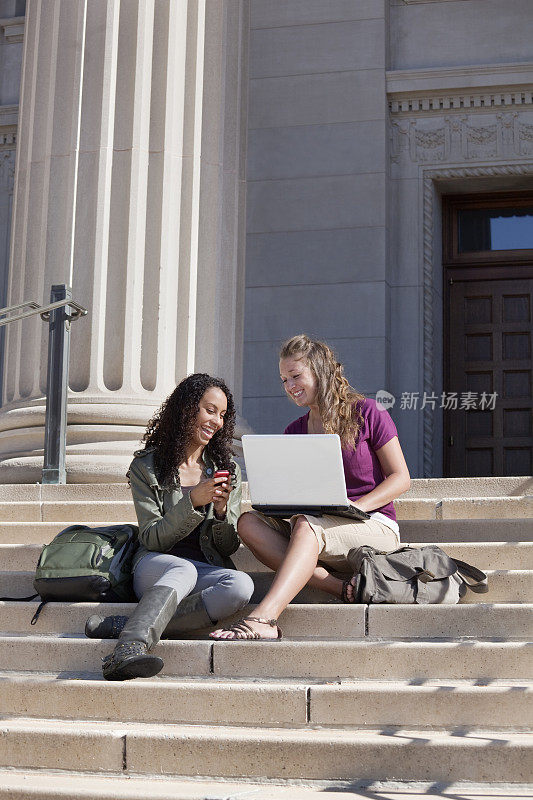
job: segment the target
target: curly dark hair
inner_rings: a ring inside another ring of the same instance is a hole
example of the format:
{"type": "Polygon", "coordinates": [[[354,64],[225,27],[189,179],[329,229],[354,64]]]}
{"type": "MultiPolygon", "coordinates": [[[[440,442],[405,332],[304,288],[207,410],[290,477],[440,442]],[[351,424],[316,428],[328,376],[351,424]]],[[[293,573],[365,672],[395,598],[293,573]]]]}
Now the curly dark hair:
{"type": "Polygon", "coordinates": [[[232,459],[232,441],[235,427],[236,413],[232,395],[224,381],[204,373],[195,373],[182,380],[176,387],[149,422],[143,438],[144,450],[155,447],[154,462],[156,474],[162,487],[170,487],[179,483],[179,466],[185,459],[187,446],[193,421],[199,409],[200,400],[209,388],[216,387],[224,393],[227,399],[227,408],[222,428],[216,432],[205,448],[206,454],[218,469],[228,470],[233,480],[235,473],[235,465],[232,459]]]}

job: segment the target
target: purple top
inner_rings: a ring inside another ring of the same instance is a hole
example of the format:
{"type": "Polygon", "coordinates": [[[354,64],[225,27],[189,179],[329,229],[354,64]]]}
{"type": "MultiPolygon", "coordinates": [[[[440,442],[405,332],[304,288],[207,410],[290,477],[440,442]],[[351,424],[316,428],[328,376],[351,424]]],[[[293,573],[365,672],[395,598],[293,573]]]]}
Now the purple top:
{"type": "MultiPolygon", "coordinates": [[[[380,411],[373,399],[365,398],[362,404],[363,425],[357,441],[356,448],[342,449],[342,455],[348,499],[355,502],[359,498],[373,490],[384,478],[380,463],[375,451],[379,449],[397,435],[397,429],[387,410],[380,411]]],[[[284,432],[286,434],[308,434],[309,412],[288,425],[284,432]]],[[[373,510],[383,514],[391,519],[396,520],[394,505],[392,501],[385,506],[373,510]]]]}

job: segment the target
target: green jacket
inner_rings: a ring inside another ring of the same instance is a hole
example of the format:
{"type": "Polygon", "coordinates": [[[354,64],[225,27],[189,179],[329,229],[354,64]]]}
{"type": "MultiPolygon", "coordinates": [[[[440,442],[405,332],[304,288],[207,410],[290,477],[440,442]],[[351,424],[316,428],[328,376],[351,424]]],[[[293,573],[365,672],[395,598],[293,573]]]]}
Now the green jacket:
{"type": "MultiPolygon", "coordinates": [[[[139,547],[133,559],[133,569],[148,551],[167,552],[200,525],[200,547],[210,565],[235,569],[234,565],[229,556],[237,550],[240,543],[236,528],[241,502],[241,472],[237,463],[234,485],[229,497],[226,518],[220,522],[214,516],[213,504],[199,508],[193,507],[189,494],[184,496],[179,485],[169,489],[160,486],[154,471],[154,450],[138,451],[131,464],[128,473],[139,529],[139,547]]],[[[204,454],[203,460],[209,467],[216,468],[204,454]]]]}

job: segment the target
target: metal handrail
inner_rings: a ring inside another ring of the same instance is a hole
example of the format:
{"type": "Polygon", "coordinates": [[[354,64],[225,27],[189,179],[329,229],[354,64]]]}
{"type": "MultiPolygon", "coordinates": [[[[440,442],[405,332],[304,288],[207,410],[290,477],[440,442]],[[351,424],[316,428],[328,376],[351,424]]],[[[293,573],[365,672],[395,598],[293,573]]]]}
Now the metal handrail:
{"type": "Polygon", "coordinates": [[[67,396],[71,321],[87,315],[87,309],[71,299],[71,288],[65,284],[51,286],[51,302],[45,306],[41,306],[35,301],[29,301],[16,305],[0,309],[0,317],[25,308],[32,309],[0,320],[0,327],[38,314],[49,326],[44,455],[42,478],[42,484],[66,484],[66,468],[65,464],[67,416],[67,396]],[[66,306],[71,311],[67,314],[66,306]]]}
{"type": "Polygon", "coordinates": [[[41,306],[34,301],[30,301],[17,305],[0,309],[0,317],[6,314],[24,307],[30,307],[32,310],[17,315],[6,319],[0,320],[0,327],[4,326],[12,322],[30,317],[39,314],[43,321],[49,321],[51,312],[63,306],[69,306],[75,310],[70,314],[66,315],[69,320],[73,320],[86,315],[89,311],[76,302],[68,299],[48,304],[47,306],[41,306]]]}
{"type": "Polygon", "coordinates": [[[9,312],[17,310],[21,308],[29,307],[35,309],[39,307],[39,304],[35,301],[27,301],[29,302],[24,302],[20,304],[0,309],[0,316],[3,316],[9,312]]]}

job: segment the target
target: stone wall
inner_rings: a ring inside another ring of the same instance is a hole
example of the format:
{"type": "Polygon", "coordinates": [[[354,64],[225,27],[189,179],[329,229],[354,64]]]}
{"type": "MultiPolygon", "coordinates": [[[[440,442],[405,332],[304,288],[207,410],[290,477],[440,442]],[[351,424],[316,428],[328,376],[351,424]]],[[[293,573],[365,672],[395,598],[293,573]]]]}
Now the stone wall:
{"type": "Polygon", "coordinates": [[[259,0],[252,3],[250,49],[250,109],[248,135],[247,206],[247,252],[243,415],[258,433],[279,431],[296,414],[281,390],[277,360],[279,342],[300,331],[328,340],[337,351],[353,384],[370,393],[384,387],[387,371],[387,294],[385,249],[387,157],[385,83],[386,47],[386,3],[380,0],[318,2],[259,0]]]}
{"type": "Polygon", "coordinates": [[[353,384],[371,394],[384,387],[398,398],[393,413],[413,477],[442,475],[442,420],[440,409],[401,410],[401,392],[442,392],[442,334],[441,193],[530,188],[533,165],[533,36],[533,14],[529,0],[393,0],[389,2],[257,2],[252,6],[250,105],[248,160],[248,218],[244,382],[244,414],[258,432],[280,431],[296,410],[283,398],[277,374],[276,347],[285,336],[304,330],[334,344],[353,384]]]}

